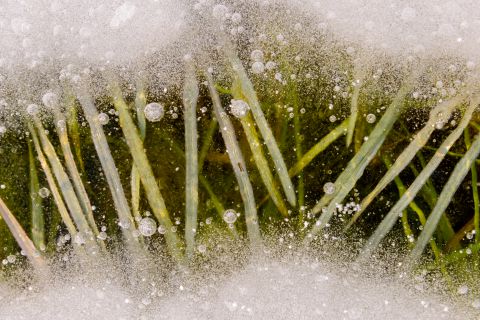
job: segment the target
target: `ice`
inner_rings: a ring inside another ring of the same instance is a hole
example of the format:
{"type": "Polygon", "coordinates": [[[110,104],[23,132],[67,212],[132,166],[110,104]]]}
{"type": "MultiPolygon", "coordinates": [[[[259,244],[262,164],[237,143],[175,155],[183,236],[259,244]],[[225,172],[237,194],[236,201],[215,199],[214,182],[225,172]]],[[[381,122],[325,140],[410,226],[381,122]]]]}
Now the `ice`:
{"type": "MultiPolygon", "coordinates": [[[[425,282],[420,291],[395,277],[386,275],[380,270],[360,271],[339,261],[313,259],[306,253],[294,253],[286,247],[277,249],[291,254],[259,258],[251,255],[244,265],[222,267],[211,265],[202,270],[191,271],[187,274],[180,271],[166,272],[162,259],[154,266],[147,264],[148,272],[138,271],[132,273],[127,264],[100,260],[83,265],[61,267],[45,282],[28,282],[22,287],[5,283],[0,286],[0,307],[2,320],[93,319],[115,320],[122,319],[143,319],[147,320],[168,319],[176,320],[193,319],[371,319],[472,319],[478,307],[478,300],[472,299],[467,308],[462,309],[454,302],[435,292],[425,282]]],[[[204,247],[198,248],[202,254],[208,254],[204,247]]]]}

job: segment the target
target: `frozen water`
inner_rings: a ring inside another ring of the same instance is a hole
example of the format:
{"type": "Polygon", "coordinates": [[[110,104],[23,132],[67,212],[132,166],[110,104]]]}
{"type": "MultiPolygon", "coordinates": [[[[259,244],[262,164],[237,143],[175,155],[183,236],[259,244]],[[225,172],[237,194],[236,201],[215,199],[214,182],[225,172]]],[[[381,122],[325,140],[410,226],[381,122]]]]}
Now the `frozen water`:
{"type": "MultiPolygon", "coordinates": [[[[164,262],[152,267],[147,265],[149,272],[137,271],[132,274],[106,261],[97,261],[82,267],[87,269],[80,272],[78,267],[60,270],[46,282],[28,282],[22,287],[3,284],[0,288],[0,309],[2,320],[34,319],[38,320],[57,319],[103,319],[107,320],[130,319],[282,319],[465,319],[472,319],[478,304],[477,300],[461,311],[457,303],[429,289],[427,281],[412,287],[394,277],[383,275],[382,271],[375,271],[371,274],[353,269],[346,264],[317,260],[298,253],[286,258],[253,258],[243,266],[230,266],[226,268],[208,266],[203,270],[192,271],[197,275],[192,277],[180,271],[166,271],[164,262]]],[[[199,248],[200,253],[206,251],[204,247],[199,248]]]]}

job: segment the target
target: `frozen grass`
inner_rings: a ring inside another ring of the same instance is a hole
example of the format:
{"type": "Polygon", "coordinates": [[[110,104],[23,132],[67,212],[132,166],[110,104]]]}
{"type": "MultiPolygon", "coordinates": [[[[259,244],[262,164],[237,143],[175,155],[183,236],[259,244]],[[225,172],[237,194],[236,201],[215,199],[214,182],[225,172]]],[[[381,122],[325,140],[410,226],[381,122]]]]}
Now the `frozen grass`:
{"type": "MultiPolygon", "coordinates": [[[[319,7],[306,0],[299,8],[296,1],[242,5],[201,1],[195,4],[163,2],[161,6],[134,1],[119,3],[78,5],[78,19],[72,19],[65,30],[51,23],[62,23],[66,7],[55,3],[43,11],[52,14],[52,21],[11,19],[4,12],[15,15],[38,7],[29,1],[0,7],[0,32],[7,27],[0,51],[0,123],[1,149],[0,185],[1,201],[0,243],[5,251],[3,275],[14,276],[23,261],[17,252],[19,247],[40,271],[44,257],[77,276],[84,272],[86,284],[104,277],[115,293],[105,309],[112,317],[156,318],[160,309],[164,316],[214,318],[229,312],[232,317],[291,318],[293,309],[280,302],[283,292],[272,289],[271,282],[287,291],[297,315],[357,318],[372,312],[385,317],[405,313],[387,306],[377,286],[354,281],[359,266],[382,264],[375,272],[407,265],[412,273],[396,274],[409,280],[425,277],[463,297],[471,307],[480,307],[473,297],[478,293],[479,205],[477,168],[480,146],[477,121],[478,50],[471,37],[474,24],[452,4],[442,22],[453,21],[451,25],[431,29],[431,16],[414,18],[423,11],[415,3],[408,7],[394,3],[385,14],[390,17],[386,26],[382,15],[360,15],[349,2],[324,0],[319,7]],[[223,301],[202,298],[219,271],[252,274],[245,277],[225,276],[229,284],[251,284],[250,288],[270,288],[236,296],[228,284],[215,288],[223,301]],[[317,279],[318,264],[341,253],[366,264],[347,266],[332,258],[335,276],[359,292],[344,292],[339,280],[328,286],[322,277],[317,279]],[[48,103],[26,121],[18,111],[57,87],[60,82],[65,103],[52,107],[48,103]],[[162,120],[147,121],[145,107],[152,102],[162,103],[162,120]],[[291,252],[295,258],[276,274],[278,256],[271,252],[291,252]],[[353,35],[362,28],[379,37],[359,42],[353,35]],[[172,26],[161,33],[149,16],[172,26]],[[409,31],[425,25],[417,35],[430,34],[421,43],[409,31]],[[318,303],[330,294],[336,298],[325,309],[318,303]],[[167,298],[156,297],[160,284],[165,284],[167,298]],[[191,305],[200,303],[203,309],[192,314],[191,305]],[[84,259],[84,248],[97,259],[84,259]],[[291,245],[290,240],[304,243],[302,249],[291,245]],[[329,252],[323,245],[339,243],[329,252]],[[41,35],[30,32],[34,30],[48,30],[41,35]],[[238,103],[247,109],[239,113],[238,103]],[[88,277],[98,271],[100,278],[88,277]],[[328,290],[317,296],[318,288],[328,290]]],[[[405,306],[426,318],[457,318],[441,306],[429,309],[430,303],[409,304],[410,291],[398,288],[395,281],[384,288],[400,295],[405,306]]],[[[102,307],[103,289],[94,288],[96,299],[89,288],[79,293],[85,303],[102,307]]],[[[67,280],[37,287],[47,297],[58,300],[59,284],[71,284],[67,280]]],[[[87,315],[98,316],[98,309],[87,307],[87,315]]],[[[40,310],[34,293],[27,298],[40,310]]]]}

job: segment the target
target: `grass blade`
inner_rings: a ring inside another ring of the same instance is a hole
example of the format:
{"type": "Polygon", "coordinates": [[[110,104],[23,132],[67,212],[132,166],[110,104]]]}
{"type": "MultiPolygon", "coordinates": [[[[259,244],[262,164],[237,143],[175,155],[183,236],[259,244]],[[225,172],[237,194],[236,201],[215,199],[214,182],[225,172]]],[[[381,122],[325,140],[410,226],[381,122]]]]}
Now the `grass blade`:
{"type": "Polygon", "coordinates": [[[262,110],[252,83],[248,77],[244,68],[241,62],[229,45],[225,44],[224,46],[225,52],[231,64],[239,83],[243,95],[246,99],[251,109],[253,116],[261,134],[269,151],[288,201],[292,206],[296,206],[296,196],[293,184],[288,174],[287,168],[278,146],[262,110]]]}
{"type": "MultiPolygon", "coordinates": [[[[476,163],[474,162],[471,167],[471,174],[472,178],[471,181],[472,191],[472,195],[474,202],[474,217],[473,221],[475,233],[475,243],[478,243],[480,240],[480,203],[478,191],[478,179],[477,172],[476,163]]],[[[470,134],[467,127],[465,130],[465,144],[468,150],[471,146],[470,134]]]]}
{"type": "Polygon", "coordinates": [[[325,136],[307,152],[303,155],[301,159],[297,161],[295,165],[289,169],[289,176],[292,177],[299,174],[316,156],[322,152],[335,141],[341,136],[345,134],[350,119],[348,118],[342,122],[342,123],[332,130],[325,136]]]}
{"type": "Polygon", "coordinates": [[[74,223],[68,212],[68,210],[63,200],[59,190],[56,184],[53,174],[45,156],[41,148],[40,143],[36,134],[33,127],[29,123],[29,128],[32,138],[37,156],[47,180],[48,185],[51,192],[60,215],[69,233],[74,240],[78,233],[74,223]]]}
{"type": "MultiPolygon", "coordinates": [[[[202,186],[208,194],[220,218],[223,222],[223,216],[225,209],[223,205],[218,198],[214,192],[211,186],[205,177],[201,174],[199,174],[199,181],[202,186]]],[[[160,136],[163,140],[170,144],[171,148],[176,154],[179,157],[185,160],[185,154],[183,150],[169,137],[164,133],[160,136]]],[[[229,225],[228,229],[235,237],[239,237],[235,226],[233,225],[230,227],[229,225]]],[[[215,119],[215,128],[217,123],[215,119]]],[[[199,162],[199,167],[201,167],[200,164],[199,162]]]]}
{"type": "MultiPolygon", "coordinates": [[[[140,175],[134,163],[131,171],[131,198],[132,210],[135,220],[139,221],[142,217],[140,213],[140,202],[141,184],[140,175]]],[[[144,109],[146,105],[146,98],[144,90],[141,84],[136,95],[135,101],[135,105],[137,121],[138,126],[140,134],[140,137],[143,143],[146,136],[146,121],[144,113],[144,109]]]]}
{"type": "Polygon", "coordinates": [[[31,228],[32,236],[32,240],[38,250],[44,250],[46,246],[45,241],[45,225],[43,208],[42,203],[42,199],[39,194],[40,187],[33,149],[31,140],[28,141],[29,161],[30,191],[30,200],[32,224],[31,228]]]}
{"type": "Polygon", "coordinates": [[[187,63],[186,77],[184,85],[183,99],[184,109],[185,133],[186,176],[186,183],[185,187],[186,197],[186,221],[185,228],[186,254],[189,259],[193,255],[195,242],[195,235],[197,227],[198,203],[198,158],[197,125],[196,110],[199,93],[199,89],[195,75],[194,67],[191,63],[187,63]]]}
{"type": "Polygon", "coordinates": [[[458,126],[444,141],[425,167],[403,195],[391,209],[371,236],[362,250],[359,259],[367,259],[385,236],[392,228],[401,213],[412,201],[431,175],[437,168],[454,143],[458,140],[464,130],[467,126],[478,104],[478,98],[475,98],[470,104],[458,126]]]}
{"type": "Polygon", "coordinates": [[[76,164],[71,148],[69,140],[68,133],[66,126],[66,122],[62,114],[57,110],[55,113],[55,123],[56,131],[58,136],[65,161],[66,166],[78,198],[79,203],[84,213],[91,228],[96,236],[98,237],[99,231],[95,221],[91,203],[76,164]]]}
{"type": "Polygon", "coordinates": [[[241,118],[240,120],[250,146],[254,160],[264,184],[275,205],[283,216],[287,217],[289,214],[285,203],[275,183],[274,178],[270,170],[268,162],[264,154],[261,143],[258,137],[254,122],[250,114],[245,115],[247,116],[241,118]]]}
{"type": "Polygon", "coordinates": [[[81,235],[84,238],[87,249],[87,251],[93,255],[97,253],[99,249],[93,233],[83,212],[73,186],[58,157],[53,146],[49,140],[41,123],[38,117],[34,115],[33,120],[37,130],[31,130],[34,141],[38,139],[42,147],[43,152],[49,162],[54,175],[59,185],[66,202],[66,204],[75,223],[81,235]]]}
{"type": "Polygon", "coordinates": [[[126,199],[119,175],[109,148],[103,128],[98,119],[98,113],[91,98],[88,94],[86,88],[81,86],[76,88],[78,96],[91,131],[91,135],[99,158],[112,195],[113,200],[119,219],[119,223],[122,228],[125,241],[130,245],[132,250],[136,251],[139,249],[135,243],[139,242],[132,234],[130,228],[135,225],[131,212],[126,199]]]}
{"type": "MultiPolygon", "coordinates": [[[[356,70],[354,72],[355,77],[354,82],[354,86],[351,101],[350,110],[350,114],[346,138],[346,146],[349,147],[352,142],[353,138],[354,131],[358,116],[358,103],[360,91],[362,85],[364,80],[364,71],[356,70]]],[[[357,67],[356,69],[361,69],[357,67]]]]}
{"type": "Polygon", "coordinates": [[[217,120],[219,123],[220,130],[224,140],[239,187],[240,191],[245,207],[245,216],[248,234],[252,246],[258,248],[261,244],[261,237],[258,222],[257,213],[253,191],[247,171],[244,159],[235,136],[235,132],[232,124],[228,116],[221,105],[220,97],[217,92],[211,75],[207,73],[207,79],[209,84],[209,88],[217,120]]]}
{"type": "Polygon", "coordinates": [[[439,121],[446,122],[457,105],[462,101],[463,97],[456,97],[452,99],[444,102],[431,110],[429,119],[423,128],[416,134],[414,138],[398,157],[393,165],[388,170],[377,185],[362,201],[360,205],[361,209],[354,214],[346,227],[346,230],[353,225],[365,210],[384,188],[397,177],[412,160],[421,148],[426,144],[436,127],[436,125],[439,121]]]}
{"type": "Polygon", "coordinates": [[[157,219],[166,229],[165,237],[170,254],[180,263],[183,263],[183,258],[180,249],[180,242],[176,233],[172,231],[173,225],[171,221],[164,201],[149,162],[139,133],[133,121],[126,104],[123,98],[119,87],[115,85],[112,88],[113,103],[119,114],[120,125],[129,148],[135,165],[138,171],[149,203],[154,215],[157,219]]]}
{"type": "Polygon", "coordinates": [[[404,98],[411,87],[411,83],[409,82],[402,86],[392,102],[380,120],[371,133],[368,140],[362,145],[360,149],[350,161],[345,169],[336,180],[335,185],[335,192],[332,194],[327,194],[323,196],[313,209],[313,214],[317,213],[327,204],[329,204],[326,211],[320,217],[317,221],[312,230],[312,235],[314,235],[319,231],[325,227],[333,215],[337,204],[342,202],[362,175],[366,167],[375,156],[377,152],[383,143],[388,133],[391,129],[401,113],[404,98]]]}
{"type": "Polygon", "coordinates": [[[15,217],[10,211],[2,199],[0,197],[0,214],[3,219],[6,223],[15,239],[18,244],[30,261],[36,270],[41,271],[45,271],[46,264],[43,258],[40,254],[36,249],[35,246],[24,230],[15,217]]]}
{"type": "Polygon", "coordinates": [[[470,169],[474,161],[478,156],[480,152],[480,135],[478,135],[465,155],[456,165],[441,193],[434,209],[428,218],[423,230],[419,237],[416,245],[409,255],[408,261],[410,265],[419,259],[426,245],[430,240],[436,228],[441,216],[451,201],[454,194],[470,169]]]}

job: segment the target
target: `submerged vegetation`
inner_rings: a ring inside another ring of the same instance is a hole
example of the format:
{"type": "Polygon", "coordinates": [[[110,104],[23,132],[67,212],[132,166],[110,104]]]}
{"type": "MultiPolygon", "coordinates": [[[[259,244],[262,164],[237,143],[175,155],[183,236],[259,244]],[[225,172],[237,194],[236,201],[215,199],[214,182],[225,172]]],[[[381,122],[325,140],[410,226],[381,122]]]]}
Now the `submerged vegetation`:
{"type": "Polygon", "coordinates": [[[157,79],[155,68],[162,64],[163,52],[152,54],[152,65],[119,66],[112,64],[84,66],[71,64],[60,70],[50,64],[38,72],[50,79],[29,92],[30,83],[18,82],[15,74],[6,70],[0,86],[1,115],[0,134],[0,257],[7,275],[11,264],[23,264],[22,255],[28,258],[36,272],[48,272],[50,258],[70,250],[79,259],[106,257],[120,246],[131,259],[145,259],[161,251],[176,265],[185,268],[195,265],[209,249],[207,239],[214,237],[216,242],[235,240],[260,253],[266,245],[265,234],[290,233],[305,249],[314,251],[324,242],[345,241],[354,244],[356,264],[369,263],[391,247],[406,252],[400,272],[440,272],[443,280],[455,290],[452,279],[458,279],[479,294],[480,214],[477,167],[480,150],[479,72],[473,63],[450,56],[397,58],[334,42],[312,26],[296,23],[285,35],[268,24],[259,32],[247,28],[255,22],[244,15],[241,27],[231,27],[233,37],[216,25],[218,19],[226,24],[227,6],[215,5],[212,20],[193,12],[207,27],[180,52],[173,67],[180,71],[171,80],[157,79]]]}

